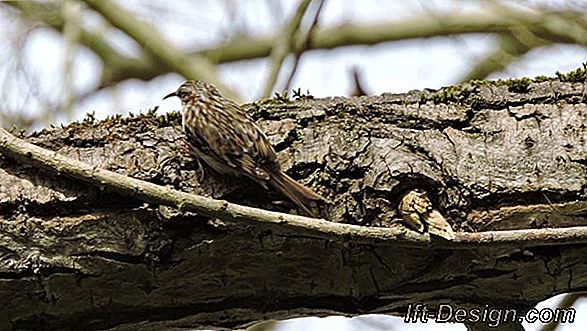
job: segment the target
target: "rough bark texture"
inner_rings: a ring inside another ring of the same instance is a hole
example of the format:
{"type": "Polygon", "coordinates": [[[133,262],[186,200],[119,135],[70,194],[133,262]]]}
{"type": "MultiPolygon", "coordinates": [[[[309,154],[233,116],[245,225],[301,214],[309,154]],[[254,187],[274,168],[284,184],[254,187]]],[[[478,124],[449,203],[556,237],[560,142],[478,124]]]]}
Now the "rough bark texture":
{"type": "MultiPolygon", "coordinates": [[[[245,227],[126,199],[0,156],[0,329],[159,329],[163,327],[236,327],[260,320],[308,315],[377,313],[403,313],[409,303],[486,305],[524,310],[553,295],[587,289],[587,243],[541,247],[511,247],[444,250],[358,244],[279,234],[260,228],[245,227]]],[[[335,202],[322,212],[331,221],[383,227],[402,226],[396,209],[403,193],[414,188],[425,189],[456,231],[474,231],[572,226],[587,224],[587,107],[585,103],[585,84],[551,80],[532,84],[480,83],[434,91],[420,91],[371,97],[314,99],[305,97],[292,101],[271,100],[247,106],[269,135],[288,173],[335,202]]],[[[164,118],[146,115],[127,119],[115,118],[97,123],[75,124],[34,134],[27,140],[102,168],[193,193],[204,194],[242,204],[289,212],[292,204],[244,179],[223,178],[205,167],[203,179],[195,161],[182,151],[182,136],[174,114],[164,118]]]]}

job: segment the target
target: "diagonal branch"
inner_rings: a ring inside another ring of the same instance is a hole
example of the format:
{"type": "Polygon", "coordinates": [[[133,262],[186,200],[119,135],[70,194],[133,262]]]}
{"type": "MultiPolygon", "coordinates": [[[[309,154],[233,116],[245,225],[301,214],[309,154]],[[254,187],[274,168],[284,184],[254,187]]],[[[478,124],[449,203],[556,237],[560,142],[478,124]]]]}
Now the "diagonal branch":
{"type": "MultiPolygon", "coordinates": [[[[130,75],[135,75],[155,65],[154,63],[143,54],[140,58],[144,59],[140,61],[122,55],[98,34],[88,30],[82,26],[79,26],[79,42],[93,51],[96,55],[102,59],[105,67],[114,66],[120,69],[125,68],[131,71],[130,75]],[[136,67],[139,62],[141,64],[136,67]]],[[[46,25],[62,33],[65,29],[65,19],[61,11],[56,7],[49,4],[38,3],[33,1],[12,1],[10,2],[4,2],[3,5],[8,5],[17,8],[20,12],[22,16],[34,21],[41,21],[46,25]]],[[[106,79],[103,74],[102,81],[106,79]]]]}
{"type": "Polygon", "coordinates": [[[111,24],[124,32],[136,41],[148,54],[152,56],[169,70],[176,71],[187,79],[204,79],[214,84],[224,93],[231,98],[237,98],[235,94],[217,79],[215,68],[206,58],[199,56],[186,56],[183,51],[175,47],[162,36],[149,24],[138,19],[131,13],[111,1],[91,0],[83,0],[86,4],[99,13],[111,24]]]}
{"type": "Polygon", "coordinates": [[[74,178],[93,186],[106,189],[124,196],[155,204],[170,206],[183,211],[190,211],[205,216],[246,225],[268,227],[282,234],[294,234],[342,242],[349,242],[378,245],[435,248],[469,249],[473,247],[490,246],[512,246],[521,247],[587,243],[587,227],[553,228],[465,233],[457,233],[454,241],[441,240],[406,229],[380,228],[330,222],[325,220],[274,212],[235,204],[183,192],[126,176],[81,162],[29,143],[14,136],[4,129],[0,128],[0,152],[4,155],[25,163],[74,178]]]}
{"type": "MultiPolygon", "coordinates": [[[[564,309],[573,308],[577,301],[582,298],[585,298],[585,292],[577,292],[575,293],[569,293],[564,296],[561,301],[555,309],[564,309]]],[[[543,324],[542,327],[537,329],[539,331],[553,331],[557,330],[561,323],[560,321],[554,321],[547,324],[543,324]]]]}
{"type": "Polygon", "coordinates": [[[302,34],[297,44],[297,47],[294,48],[294,60],[287,79],[286,78],[285,90],[289,89],[292,81],[299,66],[299,63],[304,51],[308,49],[311,43],[312,36],[318,26],[318,21],[326,0],[319,0],[316,11],[313,16],[312,22],[310,26],[306,32],[302,34]]]}
{"type": "Polygon", "coordinates": [[[479,80],[487,78],[492,73],[502,71],[509,65],[527,53],[534,48],[547,45],[543,43],[538,44],[538,42],[531,45],[520,42],[518,38],[511,34],[505,34],[501,36],[500,45],[502,46],[489,54],[482,59],[472,68],[468,72],[460,81],[465,82],[473,80],[479,80]]]}
{"type": "Polygon", "coordinates": [[[271,52],[271,66],[269,76],[267,79],[263,94],[264,97],[269,97],[278,77],[283,65],[284,60],[294,47],[295,45],[295,39],[300,29],[302,19],[310,4],[311,0],[302,0],[297,10],[289,23],[284,28],[280,35],[275,38],[275,43],[271,52]]]}
{"type": "MultiPolygon", "coordinates": [[[[489,10],[478,13],[452,13],[444,15],[424,16],[393,22],[364,25],[346,24],[334,27],[318,29],[312,34],[312,41],[307,50],[321,50],[356,45],[368,45],[412,39],[480,33],[489,34],[495,33],[504,35],[511,34],[513,30],[525,29],[530,33],[541,38],[546,42],[586,45],[587,20],[580,13],[566,12],[553,13],[549,12],[524,12],[506,7],[500,7],[499,11],[489,10]]],[[[98,55],[103,60],[102,86],[110,86],[127,79],[135,78],[149,80],[170,71],[169,67],[160,65],[143,50],[138,58],[127,57],[119,53],[100,36],[81,27],[80,42],[98,55]]],[[[191,59],[203,58],[218,64],[265,57],[270,56],[276,38],[259,39],[247,36],[240,36],[228,42],[213,48],[190,52],[186,55],[191,59]]],[[[51,6],[29,1],[14,1],[1,3],[18,8],[26,17],[38,20],[57,30],[62,31],[64,20],[59,11],[51,10],[51,6]]],[[[468,77],[483,77],[487,70],[472,73],[468,77]]],[[[501,53],[488,56],[499,56],[501,53]]]]}

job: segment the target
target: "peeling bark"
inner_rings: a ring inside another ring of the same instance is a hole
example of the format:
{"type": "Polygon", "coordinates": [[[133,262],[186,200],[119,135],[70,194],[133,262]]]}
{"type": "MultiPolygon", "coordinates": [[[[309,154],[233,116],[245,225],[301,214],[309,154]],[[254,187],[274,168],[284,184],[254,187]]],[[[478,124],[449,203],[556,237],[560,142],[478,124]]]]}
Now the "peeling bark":
{"type": "MultiPolygon", "coordinates": [[[[230,328],[261,320],[309,315],[381,313],[402,314],[409,303],[480,305],[526,310],[541,301],[559,293],[581,291],[587,286],[586,244],[578,243],[539,247],[483,247],[464,249],[428,249],[365,244],[292,235],[219,221],[115,195],[1,156],[0,161],[0,299],[0,329],[154,329],[188,326],[230,328]]],[[[403,227],[397,208],[402,195],[412,189],[423,189],[457,232],[579,226],[587,223],[587,107],[585,103],[585,84],[550,81],[531,84],[520,92],[499,82],[372,97],[312,99],[306,97],[291,101],[270,100],[246,106],[270,137],[286,172],[334,202],[322,211],[330,221],[376,227],[403,227]]],[[[203,179],[195,161],[183,151],[177,115],[164,118],[147,115],[131,118],[114,118],[93,124],[76,124],[35,133],[26,140],[101,168],[189,192],[272,210],[290,212],[295,207],[274,192],[268,192],[247,179],[225,178],[204,167],[203,179]]]]}

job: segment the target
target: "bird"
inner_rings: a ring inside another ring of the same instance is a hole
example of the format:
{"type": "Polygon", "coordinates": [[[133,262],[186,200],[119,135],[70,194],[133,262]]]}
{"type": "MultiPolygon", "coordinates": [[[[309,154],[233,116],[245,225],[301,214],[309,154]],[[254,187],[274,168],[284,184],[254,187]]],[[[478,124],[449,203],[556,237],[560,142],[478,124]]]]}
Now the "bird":
{"type": "Polygon", "coordinates": [[[429,198],[426,191],[419,189],[414,189],[405,194],[401,200],[398,208],[404,222],[407,225],[411,228],[421,233],[428,232],[434,235],[442,237],[448,240],[452,240],[455,239],[455,234],[451,226],[438,210],[434,208],[432,203],[429,198]]]}
{"type": "Polygon", "coordinates": [[[317,216],[311,207],[316,203],[329,201],[322,196],[294,180],[283,171],[279,162],[275,151],[265,134],[251,117],[235,102],[223,96],[213,84],[199,80],[187,80],[174,91],[163,98],[178,97],[182,104],[182,127],[192,154],[205,163],[218,173],[235,176],[247,176],[267,189],[271,186],[294,202],[303,212],[310,216],[317,216]]]}

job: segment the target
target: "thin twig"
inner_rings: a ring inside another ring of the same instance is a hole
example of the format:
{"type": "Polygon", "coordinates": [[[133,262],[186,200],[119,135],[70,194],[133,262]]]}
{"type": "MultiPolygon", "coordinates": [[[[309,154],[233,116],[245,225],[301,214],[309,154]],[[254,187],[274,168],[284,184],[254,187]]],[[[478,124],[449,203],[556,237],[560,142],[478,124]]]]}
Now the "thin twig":
{"type": "Polygon", "coordinates": [[[53,118],[57,117],[55,113],[66,116],[65,118],[69,121],[73,118],[76,100],[76,94],[75,90],[73,72],[77,49],[81,32],[79,19],[81,11],[80,4],[71,0],[66,0],[61,3],[63,15],[65,22],[63,29],[63,35],[65,40],[64,61],[63,76],[64,94],[65,98],[62,104],[61,111],[57,112],[55,110],[51,122],[53,122],[53,118]]]}
{"type": "Polygon", "coordinates": [[[490,74],[504,70],[509,65],[523,56],[533,49],[538,47],[547,45],[547,43],[537,44],[531,46],[521,43],[513,34],[505,33],[501,35],[500,42],[501,46],[490,53],[476,63],[460,80],[461,82],[465,82],[473,80],[479,80],[486,79],[490,74]]]}
{"type": "Polygon", "coordinates": [[[513,246],[520,247],[557,245],[587,243],[587,227],[554,228],[464,233],[457,233],[454,241],[432,238],[427,234],[422,235],[406,229],[379,228],[337,223],[324,220],[269,211],[235,204],[224,201],[186,193],[105,170],[34,145],[14,136],[0,127],[0,152],[5,156],[82,181],[96,187],[103,188],[121,195],[142,200],[150,203],[174,207],[184,211],[191,211],[201,215],[239,223],[245,225],[268,227],[283,235],[293,234],[300,236],[319,238],[341,242],[350,242],[366,244],[434,248],[468,249],[484,246],[513,246]]]}
{"type": "Polygon", "coordinates": [[[368,95],[368,93],[365,89],[361,78],[361,74],[359,68],[355,66],[351,70],[352,80],[354,84],[354,87],[350,94],[352,96],[361,96],[368,95]]]}
{"type": "MultiPolygon", "coordinates": [[[[111,66],[117,67],[117,70],[121,70],[125,71],[132,68],[133,73],[129,76],[135,76],[139,72],[151,72],[148,68],[156,65],[150,58],[142,54],[141,59],[132,59],[121,54],[104,39],[100,34],[92,32],[79,25],[79,42],[93,51],[101,59],[104,64],[105,70],[103,70],[102,81],[107,80],[109,75],[104,72],[115,70],[110,70],[111,66]],[[135,68],[138,63],[140,63],[140,68],[135,68]]],[[[65,18],[60,10],[49,5],[30,1],[13,1],[2,3],[8,6],[12,6],[20,10],[23,17],[35,21],[39,21],[56,30],[61,31],[65,30],[65,18]]]]}
{"type": "Polygon", "coordinates": [[[267,79],[263,93],[263,97],[269,97],[274,87],[282,67],[285,59],[295,45],[296,36],[299,30],[302,19],[309,6],[311,0],[302,0],[290,22],[286,25],[280,34],[275,40],[275,43],[272,49],[270,59],[271,57],[271,66],[269,75],[267,79]]]}
{"type": "Polygon", "coordinates": [[[140,20],[132,13],[119,6],[114,1],[90,0],[84,0],[85,3],[104,17],[110,24],[124,32],[137,42],[142,48],[165,66],[172,70],[176,71],[187,79],[204,79],[214,84],[226,95],[234,100],[238,100],[237,96],[217,78],[215,67],[205,58],[200,56],[188,56],[182,51],[174,46],[169,42],[155,29],[149,24],[140,20]]]}
{"type": "Polygon", "coordinates": [[[294,52],[294,57],[292,67],[288,76],[284,89],[286,90],[290,89],[293,78],[298,69],[299,63],[303,54],[310,46],[313,34],[316,29],[318,25],[320,14],[325,3],[325,0],[319,0],[319,2],[310,26],[306,32],[302,35],[298,41],[298,46],[295,47],[294,52]]]}
{"type": "MultiPolygon", "coordinates": [[[[488,10],[476,13],[454,13],[414,17],[395,22],[364,25],[348,24],[327,28],[317,29],[313,35],[308,50],[322,50],[355,45],[368,45],[420,38],[461,35],[474,33],[489,34],[499,34],[510,33],[513,29],[522,27],[534,35],[554,43],[583,44],[587,28],[587,20],[579,16],[573,21],[562,21],[558,19],[553,23],[553,13],[522,11],[509,7],[498,12],[488,10]]],[[[98,35],[86,30],[82,27],[80,42],[98,55],[103,60],[102,86],[109,86],[126,79],[134,78],[148,80],[168,72],[169,68],[161,65],[145,54],[140,54],[138,58],[125,56],[119,53],[105,40],[98,35]]],[[[274,37],[261,39],[244,36],[239,36],[234,39],[213,48],[189,52],[189,58],[205,58],[218,64],[260,58],[269,56],[276,42],[274,37]]],[[[43,6],[35,2],[23,1],[1,2],[1,4],[16,7],[26,16],[39,20],[57,30],[62,30],[63,20],[58,11],[49,11],[43,6]]],[[[570,12],[559,12],[558,18],[578,13],[570,12]]]]}

